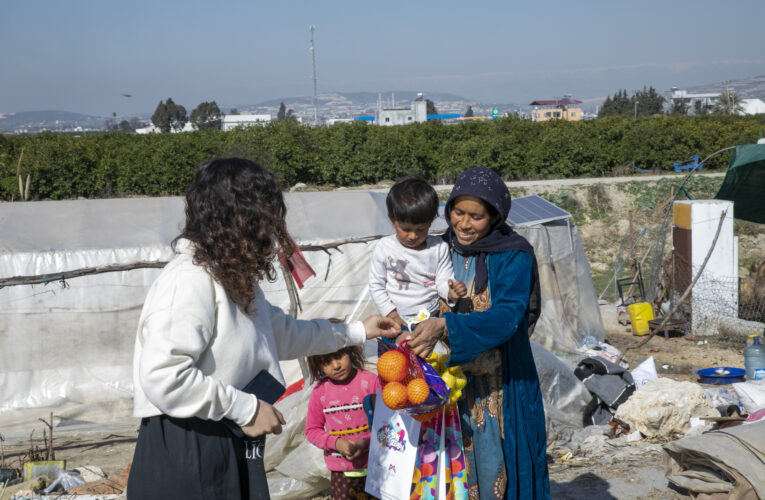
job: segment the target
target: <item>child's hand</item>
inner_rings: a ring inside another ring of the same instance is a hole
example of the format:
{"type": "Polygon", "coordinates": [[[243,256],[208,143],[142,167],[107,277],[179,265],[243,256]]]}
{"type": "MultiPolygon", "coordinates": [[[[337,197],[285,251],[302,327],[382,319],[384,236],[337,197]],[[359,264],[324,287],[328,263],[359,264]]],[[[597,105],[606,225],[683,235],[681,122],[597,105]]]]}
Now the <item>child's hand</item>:
{"type": "Polygon", "coordinates": [[[353,441],[347,439],[341,438],[336,441],[335,446],[338,452],[340,452],[347,460],[352,461],[361,456],[368,450],[369,440],[353,441]]]}
{"type": "Polygon", "coordinates": [[[466,286],[463,282],[456,280],[449,280],[449,300],[455,300],[462,297],[467,296],[467,290],[466,286]]]}

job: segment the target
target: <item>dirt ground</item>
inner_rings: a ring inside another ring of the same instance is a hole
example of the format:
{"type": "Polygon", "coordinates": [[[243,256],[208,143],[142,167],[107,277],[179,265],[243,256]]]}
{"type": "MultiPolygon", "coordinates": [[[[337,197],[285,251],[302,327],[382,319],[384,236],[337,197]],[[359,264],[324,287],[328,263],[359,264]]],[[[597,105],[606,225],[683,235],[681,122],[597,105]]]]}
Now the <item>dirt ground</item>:
{"type": "MultiPolygon", "coordinates": [[[[621,453],[617,460],[608,460],[601,456],[576,456],[572,459],[562,460],[562,451],[552,448],[548,453],[552,498],[559,499],[680,499],[691,498],[687,493],[674,489],[665,478],[662,462],[661,442],[649,442],[645,440],[627,445],[631,453],[621,453]]],[[[696,369],[712,366],[743,366],[742,353],[737,339],[710,338],[689,340],[681,336],[673,336],[667,339],[662,336],[654,336],[644,346],[636,346],[647,338],[635,336],[616,321],[615,307],[610,303],[601,307],[608,342],[626,354],[625,358],[632,368],[649,356],[654,356],[659,375],[677,380],[697,382],[696,369]]],[[[96,465],[112,476],[118,474],[132,458],[137,432],[119,434],[95,434],[75,436],[62,435],[54,440],[56,459],[67,459],[67,468],[96,465]]],[[[11,447],[5,446],[5,463],[13,463],[16,458],[27,451],[28,447],[11,447]]]]}

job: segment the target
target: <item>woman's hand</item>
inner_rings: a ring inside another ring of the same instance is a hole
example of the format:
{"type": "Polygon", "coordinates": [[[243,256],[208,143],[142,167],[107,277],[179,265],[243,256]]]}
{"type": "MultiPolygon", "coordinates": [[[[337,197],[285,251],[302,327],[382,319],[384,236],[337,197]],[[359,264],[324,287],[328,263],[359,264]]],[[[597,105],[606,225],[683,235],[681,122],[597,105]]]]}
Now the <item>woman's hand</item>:
{"type": "Polygon", "coordinates": [[[366,331],[366,336],[367,340],[379,337],[387,337],[391,338],[396,336],[401,333],[401,328],[393,319],[381,316],[382,315],[371,315],[362,321],[366,331]]]}
{"type": "Polygon", "coordinates": [[[418,324],[414,330],[412,339],[407,343],[411,350],[422,358],[426,358],[430,355],[438,340],[442,338],[446,330],[446,322],[445,318],[430,318],[418,324]]]}
{"type": "Polygon", "coordinates": [[[257,437],[264,434],[280,434],[282,431],[282,426],[286,424],[283,415],[272,405],[259,399],[257,411],[250,422],[241,428],[245,435],[252,437],[257,437]]]}

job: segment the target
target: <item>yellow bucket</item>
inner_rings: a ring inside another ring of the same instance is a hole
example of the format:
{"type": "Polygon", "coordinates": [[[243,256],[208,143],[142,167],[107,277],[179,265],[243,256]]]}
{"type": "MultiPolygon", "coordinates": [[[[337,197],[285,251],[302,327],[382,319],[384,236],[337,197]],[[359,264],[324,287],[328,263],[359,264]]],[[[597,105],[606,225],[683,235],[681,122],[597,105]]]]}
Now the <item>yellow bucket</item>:
{"type": "Polygon", "coordinates": [[[653,310],[650,304],[646,302],[638,302],[640,303],[635,303],[628,306],[628,312],[632,326],[633,334],[640,336],[648,334],[650,332],[649,321],[654,319],[653,310]]]}

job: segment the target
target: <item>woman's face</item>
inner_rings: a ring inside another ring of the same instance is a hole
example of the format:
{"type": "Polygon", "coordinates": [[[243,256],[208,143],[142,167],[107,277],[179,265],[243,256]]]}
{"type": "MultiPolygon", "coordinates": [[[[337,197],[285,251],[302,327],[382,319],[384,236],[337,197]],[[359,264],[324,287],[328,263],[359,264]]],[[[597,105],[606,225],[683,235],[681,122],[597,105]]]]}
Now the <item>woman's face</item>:
{"type": "Polygon", "coordinates": [[[478,198],[471,196],[460,196],[455,199],[450,212],[450,220],[456,236],[459,243],[467,246],[479,240],[488,234],[493,224],[491,215],[482,201],[478,198]]]}

